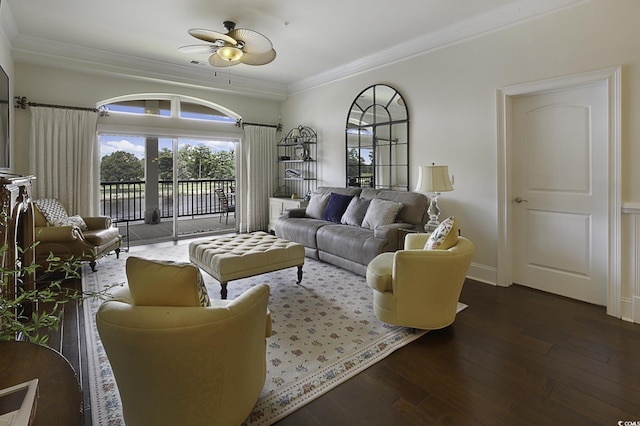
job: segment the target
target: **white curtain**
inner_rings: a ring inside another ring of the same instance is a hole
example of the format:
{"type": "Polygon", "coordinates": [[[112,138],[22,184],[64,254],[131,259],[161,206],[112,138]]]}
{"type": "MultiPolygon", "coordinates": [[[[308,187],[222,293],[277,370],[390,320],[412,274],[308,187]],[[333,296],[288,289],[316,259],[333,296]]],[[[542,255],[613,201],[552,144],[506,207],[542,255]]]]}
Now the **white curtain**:
{"type": "Polygon", "coordinates": [[[245,162],[242,169],[246,171],[245,199],[246,203],[246,224],[241,231],[246,232],[252,232],[260,230],[267,230],[269,219],[269,198],[273,193],[276,159],[276,147],[277,141],[275,128],[264,126],[244,125],[244,138],[242,142],[242,151],[245,162]]]}
{"type": "Polygon", "coordinates": [[[43,107],[30,107],[31,117],[30,150],[30,173],[36,177],[34,188],[34,198],[56,198],[62,202],[71,216],[77,214],[87,216],[97,215],[99,211],[99,148],[97,136],[97,112],[43,107]]]}

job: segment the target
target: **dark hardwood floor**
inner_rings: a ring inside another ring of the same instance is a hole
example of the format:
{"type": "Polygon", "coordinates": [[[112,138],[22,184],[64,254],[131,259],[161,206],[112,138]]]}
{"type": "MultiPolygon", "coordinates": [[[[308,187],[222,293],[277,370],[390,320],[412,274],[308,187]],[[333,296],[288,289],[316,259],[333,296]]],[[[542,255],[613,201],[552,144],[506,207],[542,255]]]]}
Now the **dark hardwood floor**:
{"type": "MultiPolygon", "coordinates": [[[[460,300],[469,305],[449,328],[430,332],[277,423],[281,425],[471,425],[617,425],[619,420],[640,422],[640,325],[628,323],[606,315],[604,308],[533,290],[518,285],[502,288],[467,280],[460,300]]],[[[80,380],[86,390],[85,352],[81,309],[69,307],[62,344],[63,351],[80,374],[80,380]]],[[[85,423],[91,425],[90,399],[85,391],[85,423]]]]}
{"type": "Polygon", "coordinates": [[[588,424],[617,425],[619,420],[640,421],[640,325],[628,323],[606,315],[603,308],[514,285],[505,289],[468,280],[464,286],[461,301],[469,305],[449,328],[430,332],[279,422],[278,425],[407,425],[439,424],[458,425],[478,424],[491,425],[581,425],[588,424]]]}
{"type": "MultiPolygon", "coordinates": [[[[87,356],[84,326],[84,318],[83,307],[81,303],[71,301],[63,305],[64,314],[62,323],[58,332],[50,332],[49,337],[48,346],[60,352],[69,362],[75,371],[77,376],[79,385],[83,391],[83,412],[84,424],[88,426],[92,424],[90,406],[90,394],[84,390],[89,388],[87,370],[87,356]]],[[[65,287],[77,290],[81,289],[81,279],[70,279],[62,282],[65,287]]]]}

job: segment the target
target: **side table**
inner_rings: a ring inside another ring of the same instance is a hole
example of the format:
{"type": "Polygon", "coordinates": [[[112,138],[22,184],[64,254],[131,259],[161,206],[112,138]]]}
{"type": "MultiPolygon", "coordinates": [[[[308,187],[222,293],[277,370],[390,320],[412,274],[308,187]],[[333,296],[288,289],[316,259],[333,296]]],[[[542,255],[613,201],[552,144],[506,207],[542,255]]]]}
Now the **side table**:
{"type": "Polygon", "coordinates": [[[407,235],[411,233],[420,233],[425,232],[422,230],[413,228],[403,227],[404,228],[399,228],[399,235],[400,243],[401,241],[400,247],[404,248],[404,241],[407,235]]]}
{"type": "Polygon", "coordinates": [[[121,246],[121,250],[124,251],[129,252],[130,248],[129,231],[129,221],[127,220],[123,221],[113,220],[112,222],[112,226],[116,227],[119,231],[120,233],[121,231],[121,227],[119,226],[120,222],[125,222],[125,232],[124,236],[121,232],[122,241],[125,242],[126,240],[126,248],[121,246]]]}
{"type": "Polygon", "coordinates": [[[0,389],[4,389],[36,378],[39,379],[39,397],[37,401],[33,425],[59,426],[67,426],[82,425],[83,419],[83,401],[81,388],[74,370],[68,361],[58,352],[50,348],[33,343],[9,341],[11,342],[0,342],[0,389]]]}

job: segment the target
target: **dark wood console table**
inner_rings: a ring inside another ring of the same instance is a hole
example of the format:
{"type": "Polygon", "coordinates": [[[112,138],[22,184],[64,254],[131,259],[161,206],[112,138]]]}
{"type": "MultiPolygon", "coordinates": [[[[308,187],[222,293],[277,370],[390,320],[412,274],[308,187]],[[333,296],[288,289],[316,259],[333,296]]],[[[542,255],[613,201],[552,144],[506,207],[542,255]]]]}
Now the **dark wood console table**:
{"type": "Polygon", "coordinates": [[[81,425],[83,421],[82,408],[83,401],[81,389],[75,372],[67,360],[58,352],[50,348],[32,343],[24,342],[0,342],[0,389],[4,389],[36,378],[39,379],[39,396],[36,407],[34,425],[68,426],[81,425]]]}

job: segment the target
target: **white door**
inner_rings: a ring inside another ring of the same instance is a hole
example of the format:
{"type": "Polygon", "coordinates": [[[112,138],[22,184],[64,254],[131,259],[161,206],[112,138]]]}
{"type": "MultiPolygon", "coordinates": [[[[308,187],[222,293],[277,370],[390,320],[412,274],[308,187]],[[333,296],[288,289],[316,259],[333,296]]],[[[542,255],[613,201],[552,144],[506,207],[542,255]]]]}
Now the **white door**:
{"type": "Polygon", "coordinates": [[[542,94],[517,96],[513,98],[513,164],[514,190],[512,200],[514,248],[513,282],[537,289],[600,305],[607,305],[608,215],[608,116],[607,85],[603,82],[591,86],[561,90],[542,94]]]}

